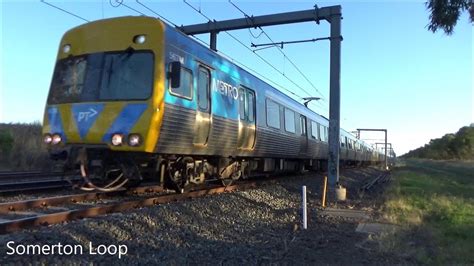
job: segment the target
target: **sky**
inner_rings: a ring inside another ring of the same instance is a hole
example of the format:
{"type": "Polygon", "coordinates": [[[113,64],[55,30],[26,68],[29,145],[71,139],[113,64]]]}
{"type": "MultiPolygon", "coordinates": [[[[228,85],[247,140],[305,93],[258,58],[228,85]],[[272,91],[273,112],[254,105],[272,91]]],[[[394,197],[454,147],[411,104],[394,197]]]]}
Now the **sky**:
{"type": "MultiPolygon", "coordinates": [[[[442,32],[433,33],[427,30],[429,14],[422,1],[291,1],[287,0],[259,1],[231,0],[235,5],[249,16],[312,9],[316,2],[319,7],[341,5],[343,18],[342,24],[341,85],[341,127],[351,132],[359,128],[384,128],[388,130],[388,142],[392,143],[397,154],[401,155],[447,133],[454,133],[461,127],[474,123],[473,66],[473,28],[466,11],[458,22],[452,35],[448,36],[442,32]]],[[[46,100],[61,36],[69,29],[87,22],[36,0],[0,0],[1,27],[0,62],[0,123],[42,121],[46,100]]],[[[244,46],[225,33],[218,34],[217,50],[273,81],[272,85],[287,93],[283,88],[297,95],[289,95],[300,101],[297,97],[316,96],[323,99],[309,106],[316,112],[329,118],[329,41],[324,41],[285,45],[282,51],[274,47],[255,52],[271,63],[273,67],[267,65],[249,49],[251,43],[269,43],[268,35],[274,42],[311,39],[329,36],[329,24],[322,20],[319,25],[313,22],[267,27],[263,28],[266,35],[258,29],[233,31],[229,33],[242,42],[244,46]]],[[[45,0],[50,3],[89,21],[118,16],[139,15],[135,10],[150,16],[157,16],[133,0],[124,0],[122,5],[116,4],[116,0],[62,1],[45,0]]],[[[208,21],[183,1],[139,0],[146,6],[179,26],[208,21]]],[[[218,20],[240,18],[245,16],[227,0],[218,1],[196,0],[187,2],[210,18],[218,20]]],[[[362,132],[361,137],[369,142],[381,142],[384,133],[362,132]]],[[[208,35],[198,35],[201,40],[208,42],[208,35]]]]}

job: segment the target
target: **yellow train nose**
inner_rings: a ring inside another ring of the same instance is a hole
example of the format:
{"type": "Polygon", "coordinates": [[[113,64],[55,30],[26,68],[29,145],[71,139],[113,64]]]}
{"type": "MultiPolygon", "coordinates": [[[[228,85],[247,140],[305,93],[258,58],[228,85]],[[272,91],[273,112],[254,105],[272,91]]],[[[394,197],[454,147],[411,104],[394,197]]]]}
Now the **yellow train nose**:
{"type": "Polygon", "coordinates": [[[57,135],[61,137],[63,143],[70,144],[104,144],[109,145],[111,149],[128,150],[144,150],[150,125],[150,114],[154,108],[149,108],[149,102],[112,102],[110,103],[81,103],[56,105],[47,107],[45,128],[44,133],[51,135],[57,135]]]}

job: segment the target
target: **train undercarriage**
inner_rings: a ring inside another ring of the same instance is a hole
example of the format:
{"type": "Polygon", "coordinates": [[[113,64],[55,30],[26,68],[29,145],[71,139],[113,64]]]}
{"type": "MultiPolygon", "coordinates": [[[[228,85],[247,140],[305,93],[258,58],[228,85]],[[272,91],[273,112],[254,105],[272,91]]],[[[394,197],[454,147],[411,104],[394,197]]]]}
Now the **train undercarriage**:
{"type": "MultiPolygon", "coordinates": [[[[115,191],[119,189],[136,186],[143,181],[158,182],[166,188],[182,193],[193,186],[211,182],[219,182],[227,186],[237,180],[257,176],[284,173],[304,172],[311,170],[327,171],[327,160],[321,159],[308,159],[304,160],[292,159],[258,158],[223,157],[158,154],[119,152],[115,152],[102,148],[81,148],[75,147],[65,151],[50,153],[53,159],[64,161],[65,172],[70,173],[79,170],[84,182],[80,186],[81,190],[115,191]]],[[[363,165],[359,162],[347,162],[342,165],[363,165]]]]}

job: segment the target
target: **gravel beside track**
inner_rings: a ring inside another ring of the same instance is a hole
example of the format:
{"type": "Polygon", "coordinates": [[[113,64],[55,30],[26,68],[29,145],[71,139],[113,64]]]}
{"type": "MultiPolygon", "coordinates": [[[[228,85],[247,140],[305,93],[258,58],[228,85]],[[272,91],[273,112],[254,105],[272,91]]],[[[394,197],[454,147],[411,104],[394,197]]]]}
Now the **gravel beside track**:
{"type": "MultiPolygon", "coordinates": [[[[321,175],[310,174],[277,181],[256,189],[223,194],[145,208],[126,213],[117,213],[98,218],[88,219],[0,236],[0,262],[5,263],[82,263],[94,262],[101,263],[141,264],[148,263],[185,264],[321,264],[364,264],[407,263],[391,254],[381,253],[375,248],[361,248],[360,244],[367,240],[368,236],[354,232],[358,222],[347,218],[322,216],[319,211],[322,179],[321,175]],[[30,244],[51,245],[59,243],[75,245],[80,243],[84,248],[84,255],[70,255],[24,256],[6,255],[8,241],[15,241],[15,244],[30,244]],[[129,253],[119,260],[115,255],[89,255],[89,241],[95,246],[102,244],[127,245],[129,253]],[[306,185],[308,190],[308,230],[301,230],[301,185],[306,185]]],[[[341,183],[349,188],[348,194],[349,200],[343,204],[339,204],[338,208],[354,208],[370,210],[374,208],[372,199],[360,200],[356,192],[359,185],[381,172],[370,169],[349,169],[342,172],[341,183]]]]}

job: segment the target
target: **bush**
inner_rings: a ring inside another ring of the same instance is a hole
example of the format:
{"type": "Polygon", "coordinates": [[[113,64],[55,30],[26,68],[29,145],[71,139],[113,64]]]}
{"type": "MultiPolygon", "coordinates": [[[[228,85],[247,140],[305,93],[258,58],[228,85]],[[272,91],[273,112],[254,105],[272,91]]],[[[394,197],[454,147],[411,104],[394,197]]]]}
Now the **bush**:
{"type": "Polygon", "coordinates": [[[42,125],[38,122],[27,124],[18,123],[14,124],[0,124],[0,147],[2,150],[1,162],[7,165],[7,168],[14,170],[49,170],[51,163],[46,148],[42,142],[42,125]]]}
{"type": "Polygon", "coordinates": [[[0,130],[0,162],[5,162],[9,158],[13,145],[14,140],[11,134],[8,130],[4,129],[5,130],[0,130]]]}

